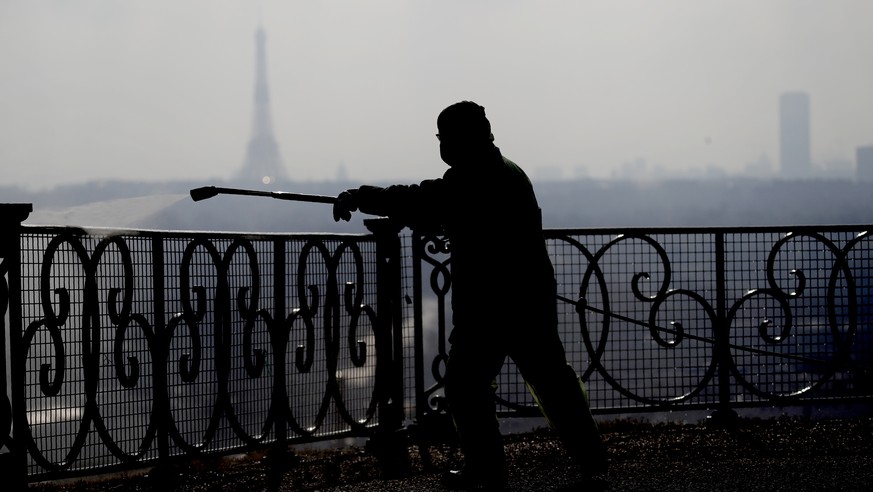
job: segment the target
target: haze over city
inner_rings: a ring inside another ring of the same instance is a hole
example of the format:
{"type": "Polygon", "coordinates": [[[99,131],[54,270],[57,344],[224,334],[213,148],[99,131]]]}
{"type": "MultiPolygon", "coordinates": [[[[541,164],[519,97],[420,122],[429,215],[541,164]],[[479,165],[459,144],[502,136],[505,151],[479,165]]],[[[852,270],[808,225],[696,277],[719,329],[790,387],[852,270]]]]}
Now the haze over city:
{"type": "Polygon", "coordinates": [[[468,98],[486,106],[499,147],[535,179],[608,178],[643,172],[655,175],[695,175],[712,169],[732,175],[767,168],[779,171],[778,100],[783,91],[801,91],[810,95],[812,163],[819,168],[852,166],[857,146],[873,145],[873,29],[873,4],[865,0],[792,0],[695,2],[691,0],[542,2],[500,1],[241,2],[224,0],[124,2],[104,0],[44,1],[7,0],[0,4],[0,157],[5,184],[37,189],[95,180],[209,180],[230,178],[241,166],[251,131],[256,29],[264,27],[274,135],[290,179],[331,180],[343,174],[353,181],[417,180],[443,173],[434,136],[436,113],[452,102],[468,98]]]}

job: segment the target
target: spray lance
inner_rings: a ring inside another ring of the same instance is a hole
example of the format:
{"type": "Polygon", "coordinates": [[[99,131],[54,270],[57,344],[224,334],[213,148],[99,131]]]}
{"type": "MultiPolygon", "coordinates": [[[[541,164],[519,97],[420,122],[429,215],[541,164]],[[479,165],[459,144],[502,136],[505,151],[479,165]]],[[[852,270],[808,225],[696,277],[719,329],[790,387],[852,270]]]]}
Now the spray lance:
{"type": "MultiPolygon", "coordinates": [[[[208,186],[189,190],[191,197],[195,202],[211,198],[220,194],[239,195],[269,197],[276,199],[294,201],[331,204],[335,204],[338,202],[337,197],[324,195],[299,193],[276,191],[266,191],[246,189],[218,187],[214,186],[208,186]]],[[[335,220],[339,220],[336,215],[336,209],[334,215],[335,220]]],[[[343,217],[344,220],[348,221],[348,217],[343,217]]]]}
{"type": "Polygon", "coordinates": [[[238,195],[270,197],[276,199],[284,200],[308,202],[332,204],[336,203],[336,197],[323,195],[298,193],[275,191],[265,191],[245,189],[208,186],[189,190],[192,201],[199,201],[211,198],[219,194],[238,195]]]}

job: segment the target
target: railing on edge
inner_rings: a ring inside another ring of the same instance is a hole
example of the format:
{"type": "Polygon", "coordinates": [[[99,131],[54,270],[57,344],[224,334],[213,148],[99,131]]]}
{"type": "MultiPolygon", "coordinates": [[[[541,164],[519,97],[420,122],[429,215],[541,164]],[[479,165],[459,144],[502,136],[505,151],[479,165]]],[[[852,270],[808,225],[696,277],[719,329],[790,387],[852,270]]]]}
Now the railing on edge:
{"type": "MultiPolygon", "coordinates": [[[[559,326],[569,361],[586,382],[594,413],[622,413],[706,409],[731,419],[734,408],[805,405],[873,400],[873,239],[869,225],[811,227],[651,228],[544,231],[558,280],[559,326]]],[[[416,364],[413,379],[417,392],[417,420],[424,421],[444,413],[443,383],[451,312],[450,246],[435,236],[414,237],[416,302],[416,364]]],[[[505,417],[537,415],[535,404],[510,360],[498,378],[498,411],[505,417]]],[[[511,249],[511,240],[498,246],[511,249]]]]}
{"type": "MultiPolygon", "coordinates": [[[[29,211],[11,207],[2,237],[0,370],[7,389],[0,401],[0,448],[0,464],[8,473],[25,481],[161,463],[183,456],[237,452],[249,448],[394,431],[414,418],[421,425],[444,413],[442,382],[451,312],[450,248],[438,236],[402,234],[387,220],[368,221],[372,235],[267,235],[141,231],[85,231],[71,228],[17,227],[29,211]]],[[[559,325],[569,360],[586,381],[595,414],[697,409],[729,412],[740,407],[862,401],[873,399],[873,248],[867,226],[830,227],[580,230],[545,230],[559,282],[559,325]]],[[[510,361],[498,379],[501,415],[508,417],[535,415],[535,405],[510,361]]]]}
{"type": "MultiPolygon", "coordinates": [[[[3,350],[3,368],[9,359],[11,398],[2,399],[2,444],[9,450],[6,467],[21,482],[166,462],[177,456],[230,453],[273,444],[280,449],[294,442],[371,435],[384,427],[393,430],[402,426],[398,386],[391,317],[397,294],[398,234],[368,235],[279,235],[89,230],[25,226],[18,229],[19,247],[3,250],[5,324],[2,338],[12,350],[3,350]]],[[[382,231],[387,226],[374,220],[371,229],[382,231]]]]}

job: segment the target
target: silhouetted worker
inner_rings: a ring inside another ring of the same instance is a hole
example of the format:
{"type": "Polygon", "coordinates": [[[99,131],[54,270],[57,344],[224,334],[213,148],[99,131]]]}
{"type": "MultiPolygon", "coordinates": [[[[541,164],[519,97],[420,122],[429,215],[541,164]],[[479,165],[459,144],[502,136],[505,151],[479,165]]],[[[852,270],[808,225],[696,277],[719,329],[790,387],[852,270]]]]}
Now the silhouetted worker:
{"type": "Polygon", "coordinates": [[[334,208],[334,220],[349,220],[353,211],[386,216],[414,226],[439,226],[449,242],[451,254],[453,329],[449,339],[451,346],[445,374],[445,391],[465,459],[464,469],[447,474],[446,485],[464,488],[502,488],[508,479],[503,446],[495,413],[495,380],[507,356],[512,357],[550,424],[557,430],[567,450],[588,476],[606,471],[606,451],[589,409],[584,387],[572,367],[568,365],[557,328],[556,281],[542,233],[541,214],[532,186],[524,172],[497,149],[483,106],[465,100],[443,109],[437,120],[441,159],[450,166],[441,179],[426,180],[417,185],[396,185],[385,188],[366,186],[341,192],[334,208]]]}

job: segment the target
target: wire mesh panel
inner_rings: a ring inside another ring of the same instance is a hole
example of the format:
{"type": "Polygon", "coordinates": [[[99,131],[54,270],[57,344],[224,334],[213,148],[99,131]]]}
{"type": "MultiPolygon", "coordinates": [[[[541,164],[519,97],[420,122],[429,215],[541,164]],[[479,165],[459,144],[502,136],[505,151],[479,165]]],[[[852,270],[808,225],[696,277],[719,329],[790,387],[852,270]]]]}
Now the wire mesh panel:
{"type": "Polygon", "coordinates": [[[404,417],[407,422],[411,421],[416,415],[416,373],[417,365],[415,361],[420,357],[416,355],[416,304],[413,300],[417,294],[417,290],[413,280],[415,267],[413,251],[413,237],[408,229],[401,235],[400,258],[401,290],[400,295],[401,315],[402,323],[400,327],[401,333],[403,384],[403,401],[404,417]]]}
{"type": "Polygon", "coordinates": [[[391,354],[378,354],[376,322],[376,246],[371,236],[290,236],[91,231],[63,228],[27,228],[21,239],[22,318],[24,355],[18,360],[24,367],[29,475],[56,474],[193,453],[220,453],[277,440],[279,429],[284,440],[308,440],[363,433],[377,425],[376,361],[391,354]]]}
{"type": "Polygon", "coordinates": [[[356,244],[316,240],[303,244],[288,245],[288,270],[285,276],[289,315],[286,321],[290,334],[287,349],[286,369],[291,429],[298,435],[327,435],[360,430],[375,424],[376,402],[374,392],[376,372],[376,300],[375,251],[373,242],[356,244]]]}
{"type": "MultiPolygon", "coordinates": [[[[546,230],[547,246],[557,275],[559,328],[569,362],[587,383],[592,409],[601,413],[744,405],[801,404],[812,400],[873,396],[871,326],[871,237],[863,228],[849,227],[798,228],[546,230]]],[[[413,252],[425,266],[415,279],[423,291],[417,302],[436,313],[421,317],[422,351],[421,372],[432,377],[419,379],[420,414],[445,411],[445,406],[431,397],[442,395],[441,373],[447,355],[446,338],[450,330],[450,252],[431,247],[439,238],[420,238],[413,252]]],[[[512,361],[508,359],[497,380],[502,415],[530,414],[536,407],[512,361]]]]}
{"type": "Polygon", "coordinates": [[[869,362],[872,351],[870,314],[871,240],[869,235],[849,230],[823,231],[801,229],[782,233],[761,232],[726,235],[726,290],[730,304],[728,314],[733,368],[736,384],[732,391],[738,401],[777,400],[795,398],[844,398],[851,395],[870,395],[869,362]]]}
{"type": "Polygon", "coordinates": [[[75,230],[59,230],[22,235],[22,309],[27,419],[28,449],[32,462],[31,472],[96,467],[157,456],[151,445],[155,436],[153,366],[154,320],[148,307],[151,300],[136,294],[152,291],[152,275],[144,275],[134,265],[151,265],[150,243],[139,238],[89,236],[75,230]]]}
{"type": "Polygon", "coordinates": [[[270,409],[273,377],[266,368],[275,355],[270,344],[270,314],[274,312],[272,276],[273,244],[268,240],[199,236],[195,238],[169,237],[164,241],[165,270],[163,296],[167,316],[166,329],[166,392],[172,455],[196,450],[219,451],[239,446],[240,441],[249,444],[273,439],[270,409]]]}
{"type": "Polygon", "coordinates": [[[715,359],[710,341],[713,337],[715,277],[714,240],[710,234],[649,234],[630,233],[613,235],[556,236],[549,244],[558,279],[560,327],[569,361],[588,384],[593,409],[616,409],[646,405],[674,404],[703,393],[713,374],[715,359]]]}

